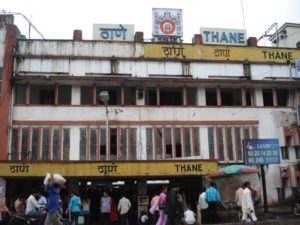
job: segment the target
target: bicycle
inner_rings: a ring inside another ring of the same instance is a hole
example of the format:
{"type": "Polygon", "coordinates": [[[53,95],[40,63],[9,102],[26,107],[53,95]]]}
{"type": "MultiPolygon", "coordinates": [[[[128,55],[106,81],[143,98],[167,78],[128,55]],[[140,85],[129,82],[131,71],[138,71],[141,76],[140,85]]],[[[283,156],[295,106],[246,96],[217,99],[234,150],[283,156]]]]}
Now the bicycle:
{"type": "Polygon", "coordinates": [[[237,206],[236,202],[234,201],[223,201],[225,202],[221,202],[222,207],[223,205],[223,209],[224,209],[228,219],[232,221],[236,221],[235,217],[236,219],[237,217],[238,221],[240,221],[242,217],[242,213],[241,212],[237,206]]]}

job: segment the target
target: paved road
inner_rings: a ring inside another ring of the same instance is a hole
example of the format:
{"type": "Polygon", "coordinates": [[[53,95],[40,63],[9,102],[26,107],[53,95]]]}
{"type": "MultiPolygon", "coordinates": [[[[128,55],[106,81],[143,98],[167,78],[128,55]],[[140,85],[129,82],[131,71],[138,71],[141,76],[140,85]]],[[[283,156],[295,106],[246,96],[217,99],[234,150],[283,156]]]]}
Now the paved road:
{"type": "MultiPolygon", "coordinates": [[[[260,225],[300,225],[300,217],[298,217],[292,214],[290,207],[277,207],[275,208],[269,208],[269,209],[268,213],[264,213],[263,209],[257,211],[256,213],[258,218],[258,222],[256,222],[260,225]]],[[[221,215],[221,223],[215,224],[216,225],[239,225],[238,219],[235,217],[229,218],[225,215],[221,215]]],[[[245,223],[246,225],[250,224],[254,224],[250,222],[251,223],[245,223]]]]}

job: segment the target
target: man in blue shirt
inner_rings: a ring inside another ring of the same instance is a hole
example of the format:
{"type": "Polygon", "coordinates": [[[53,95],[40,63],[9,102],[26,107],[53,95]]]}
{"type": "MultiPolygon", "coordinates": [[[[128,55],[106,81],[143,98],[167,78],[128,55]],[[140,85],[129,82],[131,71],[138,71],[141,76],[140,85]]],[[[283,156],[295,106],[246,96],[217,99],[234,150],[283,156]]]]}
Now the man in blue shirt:
{"type": "Polygon", "coordinates": [[[62,184],[58,184],[54,183],[53,174],[51,174],[50,178],[46,186],[46,191],[48,194],[48,211],[47,216],[45,221],[45,225],[62,225],[61,219],[60,208],[60,188],[64,185],[62,184]]]}
{"type": "Polygon", "coordinates": [[[207,214],[208,216],[208,223],[216,223],[217,221],[217,207],[220,202],[220,196],[216,186],[216,183],[213,181],[210,182],[210,187],[208,188],[207,189],[205,193],[205,200],[208,204],[207,214]]]}

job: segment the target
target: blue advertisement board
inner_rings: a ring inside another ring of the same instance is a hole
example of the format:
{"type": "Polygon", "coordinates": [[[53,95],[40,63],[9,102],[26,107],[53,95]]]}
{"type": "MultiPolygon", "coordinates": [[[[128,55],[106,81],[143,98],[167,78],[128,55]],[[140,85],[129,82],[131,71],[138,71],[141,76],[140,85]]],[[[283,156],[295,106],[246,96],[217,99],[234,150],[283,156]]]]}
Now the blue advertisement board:
{"type": "Polygon", "coordinates": [[[245,140],[244,141],[244,156],[245,164],[248,165],[263,165],[276,164],[280,164],[280,153],[279,140],[277,139],[247,139],[245,140]]]}
{"type": "Polygon", "coordinates": [[[300,105],[298,105],[297,108],[297,119],[299,126],[300,124],[300,105]]]}

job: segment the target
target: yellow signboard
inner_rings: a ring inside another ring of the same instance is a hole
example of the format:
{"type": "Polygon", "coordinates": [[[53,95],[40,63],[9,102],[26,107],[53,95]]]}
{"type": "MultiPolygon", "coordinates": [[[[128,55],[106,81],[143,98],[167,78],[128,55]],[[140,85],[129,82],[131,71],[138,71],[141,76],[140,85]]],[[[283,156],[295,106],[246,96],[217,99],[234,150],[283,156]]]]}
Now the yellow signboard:
{"type": "Polygon", "coordinates": [[[240,47],[216,46],[194,45],[188,45],[184,44],[180,45],[160,44],[145,44],[144,49],[144,58],[161,59],[175,59],[198,60],[218,61],[247,62],[256,62],[279,63],[288,63],[286,62],[294,63],[296,59],[300,57],[300,50],[282,49],[276,48],[240,47]]]}
{"type": "Polygon", "coordinates": [[[60,162],[62,163],[38,162],[21,163],[15,162],[0,162],[0,177],[18,177],[45,176],[47,172],[52,173],[58,173],[67,177],[117,177],[128,177],[141,176],[145,177],[158,176],[175,176],[198,175],[204,175],[214,173],[217,169],[217,161],[204,161],[200,160],[182,161],[155,161],[119,162],[60,162]]]}

